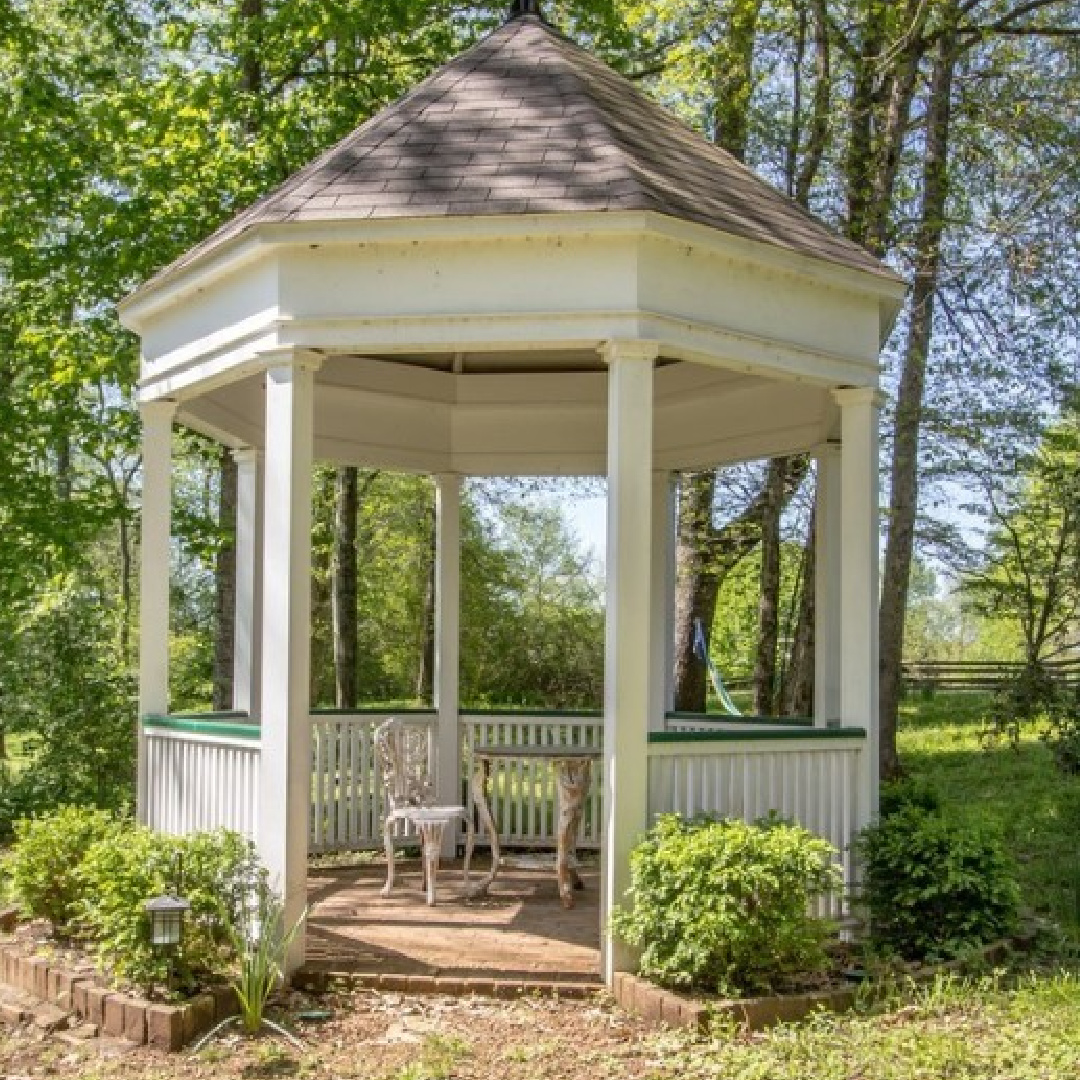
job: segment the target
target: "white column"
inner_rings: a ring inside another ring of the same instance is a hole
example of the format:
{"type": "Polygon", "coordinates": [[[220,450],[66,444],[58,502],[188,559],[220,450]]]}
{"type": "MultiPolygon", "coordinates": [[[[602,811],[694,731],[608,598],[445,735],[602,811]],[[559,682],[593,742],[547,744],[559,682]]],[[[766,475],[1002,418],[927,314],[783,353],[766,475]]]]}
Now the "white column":
{"type": "Polygon", "coordinates": [[[170,401],[143,403],[140,408],[142,423],[142,475],[139,660],[139,727],[137,739],[137,818],[144,823],[147,807],[147,786],[145,741],[141,721],[143,716],[168,713],[169,703],[169,659],[172,429],[177,403],[170,401]]]}
{"type": "Polygon", "coordinates": [[[879,556],[878,495],[878,391],[860,388],[834,391],[834,396],[842,411],[841,489],[843,526],[841,600],[841,718],[845,725],[865,727],[868,736],[862,781],[861,812],[867,820],[878,812],[878,723],[878,563],[879,556]]]}
{"type": "Polygon", "coordinates": [[[235,537],[236,574],[233,709],[254,716],[259,715],[260,667],[259,661],[261,617],[262,507],[260,496],[261,453],[256,448],[245,447],[234,451],[237,468],[237,511],[235,537]]]}
{"type": "Polygon", "coordinates": [[[674,489],[670,472],[656,470],[653,474],[652,505],[652,563],[650,628],[652,637],[650,668],[650,730],[664,730],[665,715],[673,706],[673,615],[675,578],[674,549],[675,510],[674,489]]]}
{"type": "MultiPolygon", "coordinates": [[[[306,869],[311,771],[309,708],[311,553],[311,486],[313,423],[313,385],[315,364],[290,356],[268,368],[265,385],[264,576],[263,592],[260,795],[256,842],[271,883],[283,898],[286,925],[292,925],[306,907],[306,869]]],[[[291,971],[303,961],[303,935],[299,935],[287,961],[291,971]]]]}
{"type": "Polygon", "coordinates": [[[648,824],[647,745],[651,706],[650,683],[652,592],[652,513],[653,371],[656,349],[647,343],[611,342],[603,350],[608,364],[607,537],[604,722],[605,841],[602,856],[601,926],[602,930],[602,971],[609,984],[616,971],[629,969],[635,959],[625,946],[612,940],[607,929],[607,915],[613,905],[623,900],[630,881],[628,856],[648,824]]]}
{"type": "Polygon", "coordinates": [[[821,726],[841,718],[841,582],[843,566],[843,527],[841,477],[841,451],[839,443],[830,443],[819,448],[816,455],[817,463],[815,588],[815,692],[814,715],[816,725],[821,726]]]}
{"type": "MultiPolygon", "coordinates": [[[[461,777],[461,742],[459,730],[460,617],[460,562],[461,478],[454,474],[440,474],[435,477],[436,489],[436,595],[434,693],[437,722],[436,752],[437,756],[437,793],[439,804],[459,806],[462,802],[461,777]]],[[[456,829],[444,832],[443,854],[452,856],[456,843],[456,829]]]]}

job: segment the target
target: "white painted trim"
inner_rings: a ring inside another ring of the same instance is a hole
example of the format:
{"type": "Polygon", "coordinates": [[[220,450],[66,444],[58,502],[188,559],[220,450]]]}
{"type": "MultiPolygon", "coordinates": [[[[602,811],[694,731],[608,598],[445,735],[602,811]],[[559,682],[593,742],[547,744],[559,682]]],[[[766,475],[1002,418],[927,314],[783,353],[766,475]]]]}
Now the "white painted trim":
{"type": "Polygon", "coordinates": [[[234,451],[237,468],[237,516],[235,532],[236,584],[233,692],[233,710],[259,716],[261,680],[260,650],[261,646],[263,528],[261,486],[262,467],[260,451],[250,446],[234,451]]]}
{"type": "MultiPolygon", "coordinates": [[[[435,576],[436,586],[434,695],[436,711],[437,798],[442,805],[458,805],[462,798],[460,779],[461,739],[459,727],[460,629],[461,578],[460,564],[462,480],[460,476],[444,473],[436,476],[436,529],[435,576]]],[[[455,844],[455,830],[447,830],[444,836],[444,855],[453,856],[455,844]]]]}
{"type": "MultiPolygon", "coordinates": [[[[139,656],[139,716],[168,712],[169,694],[170,590],[172,469],[172,432],[176,402],[163,401],[141,406],[142,436],[142,489],[140,559],[139,656]]],[[[147,808],[147,761],[145,737],[140,723],[137,735],[137,758],[136,811],[139,820],[144,822],[147,808]]]]}
{"type": "Polygon", "coordinates": [[[648,823],[647,737],[650,718],[652,524],[653,360],[638,342],[628,344],[622,356],[623,342],[612,342],[603,349],[609,368],[607,484],[608,513],[606,595],[604,726],[605,829],[601,875],[601,963],[605,980],[610,984],[616,971],[631,969],[635,957],[611,936],[607,925],[608,913],[623,898],[630,883],[629,862],[631,850],[648,823]]]}
{"type": "Polygon", "coordinates": [[[815,597],[815,690],[814,716],[818,726],[841,718],[841,657],[843,645],[841,630],[841,585],[843,574],[843,530],[841,449],[838,443],[824,445],[817,450],[815,597]]]}
{"type": "Polygon", "coordinates": [[[386,243],[463,243],[480,240],[552,239],[577,237],[652,236],[696,246],[706,251],[783,272],[833,288],[881,298],[883,330],[895,318],[906,292],[906,284],[884,264],[880,273],[856,270],[828,259],[812,257],[771,244],[732,235],[713,228],[646,211],[592,213],[366,220],[268,224],[246,231],[184,267],[153,279],[118,304],[122,325],[139,333],[150,316],[209,286],[216,279],[289,246],[381,244],[386,243]]]}
{"type": "MultiPolygon", "coordinates": [[[[309,709],[311,533],[311,483],[313,431],[313,362],[291,357],[269,369],[266,378],[266,448],[264,490],[264,579],[262,657],[262,723],[257,843],[272,884],[282,894],[285,925],[295,923],[306,906],[306,873],[311,767],[309,709]]],[[[303,962],[303,935],[287,959],[289,972],[303,962]]]]}

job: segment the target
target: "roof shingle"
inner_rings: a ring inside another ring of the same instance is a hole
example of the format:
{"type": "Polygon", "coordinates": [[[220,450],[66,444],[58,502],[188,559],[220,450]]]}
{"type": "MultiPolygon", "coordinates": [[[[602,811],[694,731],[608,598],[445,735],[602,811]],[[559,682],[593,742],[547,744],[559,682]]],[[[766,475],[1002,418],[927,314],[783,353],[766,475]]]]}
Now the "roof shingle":
{"type": "Polygon", "coordinates": [[[260,224],[387,218],[648,210],[870,273],[890,273],[866,250],[837,234],[732,157],[696,133],[613,70],[535,16],[516,17],[441,69],[175,261],[163,274],[174,272],[260,224]]]}

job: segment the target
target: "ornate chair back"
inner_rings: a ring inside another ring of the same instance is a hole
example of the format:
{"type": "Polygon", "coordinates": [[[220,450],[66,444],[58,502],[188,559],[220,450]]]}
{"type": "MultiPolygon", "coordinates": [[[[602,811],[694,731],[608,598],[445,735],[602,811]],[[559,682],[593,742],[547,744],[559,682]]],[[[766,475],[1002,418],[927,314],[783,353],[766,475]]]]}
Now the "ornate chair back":
{"type": "Polygon", "coordinates": [[[434,780],[430,766],[429,732],[426,726],[393,718],[385,721],[377,727],[374,737],[377,762],[384,789],[388,813],[412,808],[424,808],[432,805],[434,796],[434,780]]]}

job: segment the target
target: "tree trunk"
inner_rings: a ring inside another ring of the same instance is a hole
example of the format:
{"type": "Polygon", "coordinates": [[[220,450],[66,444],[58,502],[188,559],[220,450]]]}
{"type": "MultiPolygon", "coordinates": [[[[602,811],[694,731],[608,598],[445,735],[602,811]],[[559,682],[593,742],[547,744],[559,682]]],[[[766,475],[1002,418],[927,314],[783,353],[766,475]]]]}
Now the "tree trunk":
{"type": "Polygon", "coordinates": [[[336,471],[335,492],[334,552],[332,566],[332,597],[333,655],[335,678],[335,706],[340,709],[355,709],[358,701],[358,658],[357,565],[358,561],[357,534],[359,503],[358,470],[354,467],[339,467],[336,471]]]}
{"type": "Polygon", "coordinates": [[[911,299],[911,314],[897,399],[891,475],[892,479],[880,617],[880,738],[882,779],[894,778],[900,770],[896,746],[896,727],[900,699],[905,617],[917,511],[919,442],[928,351],[932,337],[935,295],[939,276],[948,187],[947,156],[950,130],[952,82],[956,56],[956,5],[951,5],[945,17],[951,19],[939,40],[932,72],[928,105],[921,218],[916,250],[916,268],[911,299]]]}
{"type": "Polygon", "coordinates": [[[814,712],[815,668],[816,562],[816,520],[817,512],[816,504],[810,520],[808,537],[802,556],[801,583],[795,632],[781,693],[781,714],[787,716],[809,717],[814,712]]]}
{"type": "Polygon", "coordinates": [[[776,705],[778,636],[781,583],[781,516],[784,503],[784,491],[788,462],[787,458],[774,458],[769,462],[762,492],[758,637],[754,675],[754,710],[757,715],[772,716],[776,705]]]}
{"type": "Polygon", "coordinates": [[[235,539],[238,473],[236,460],[228,448],[220,447],[220,484],[218,518],[220,541],[215,564],[215,603],[212,690],[212,707],[216,710],[232,709],[234,688],[235,610],[236,596],[236,558],[235,539]]]}

